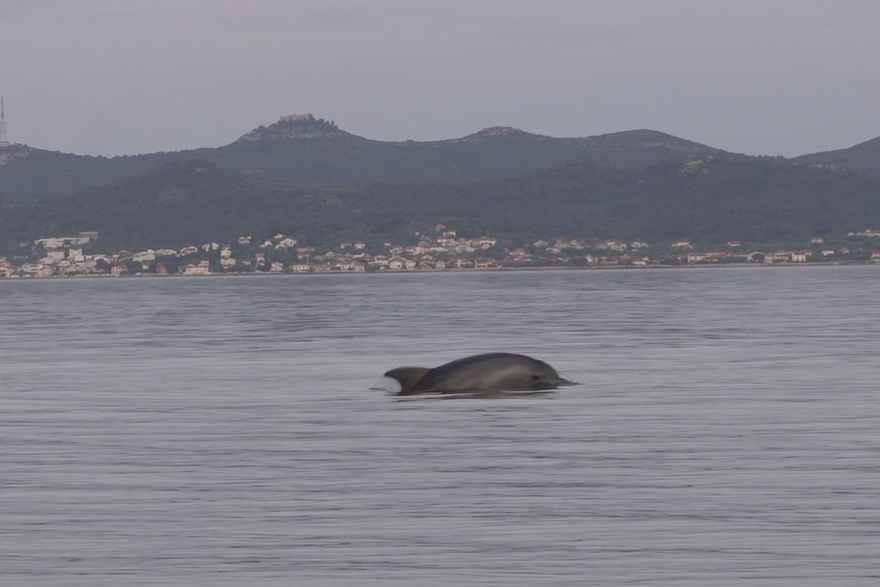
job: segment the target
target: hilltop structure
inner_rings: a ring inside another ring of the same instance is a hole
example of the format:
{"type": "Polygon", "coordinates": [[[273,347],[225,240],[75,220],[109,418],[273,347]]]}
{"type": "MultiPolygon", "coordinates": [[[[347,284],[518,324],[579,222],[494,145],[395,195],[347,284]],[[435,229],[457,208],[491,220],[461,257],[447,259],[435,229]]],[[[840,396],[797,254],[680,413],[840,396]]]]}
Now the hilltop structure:
{"type": "Polygon", "coordinates": [[[5,119],[5,111],[4,100],[2,95],[0,95],[0,148],[4,147],[8,147],[10,144],[7,138],[7,127],[5,119]]]}

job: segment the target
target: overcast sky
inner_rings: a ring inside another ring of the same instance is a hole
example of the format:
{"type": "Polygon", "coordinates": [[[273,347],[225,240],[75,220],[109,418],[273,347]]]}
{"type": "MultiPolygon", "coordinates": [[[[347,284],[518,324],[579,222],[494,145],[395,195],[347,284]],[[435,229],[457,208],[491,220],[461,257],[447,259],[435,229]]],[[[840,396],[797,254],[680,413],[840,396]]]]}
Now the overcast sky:
{"type": "Polygon", "coordinates": [[[511,126],[551,136],[583,136],[648,127],[735,152],[789,155],[846,147],[880,135],[880,0],[0,0],[0,90],[5,96],[10,141],[66,152],[111,155],[225,145],[256,126],[274,123],[280,115],[311,112],[355,134],[382,140],[427,140],[459,137],[489,126],[511,126]]]}

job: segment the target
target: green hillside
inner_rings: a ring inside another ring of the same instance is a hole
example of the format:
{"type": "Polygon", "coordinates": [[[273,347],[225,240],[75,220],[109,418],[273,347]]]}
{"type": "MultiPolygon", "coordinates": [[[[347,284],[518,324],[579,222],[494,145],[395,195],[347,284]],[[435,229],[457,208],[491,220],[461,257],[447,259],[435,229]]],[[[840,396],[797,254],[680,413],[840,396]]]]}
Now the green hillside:
{"type": "Polygon", "coordinates": [[[102,246],[133,249],[229,240],[241,235],[266,236],[279,232],[296,235],[312,245],[355,239],[373,242],[412,238],[413,233],[439,222],[458,228],[463,233],[525,238],[558,236],[663,240],[689,238],[712,243],[735,239],[756,242],[780,242],[880,226],[880,182],[847,173],[769,158],[732,159],[694,156],[635,170],[610,169],[591,162],[570,163],[514,179],[457,183],[362,184],[354,186],[299,186],[223,168],[204,160],[170,163],[137,177],[103,187],[84,190],[68,198],[0,199],[0,238],[6,243],[93,229],[101,233],[102,246]]]}
{"type": "Polygon", "coordinates": [[[734,240],[775,242],[880,226],[880,182],[845,173],[813,168],[770,158],[738,160],[707,158],[682,159],[631,172],[610,169],[583,162],[540,171],[525,178],[459,186],[391,186],[381,195],[375,210],[382,210],[389,219],[448,222],[468,231],[540,236],[561,235],[607,238],[666,240],[685,238],[718,243],[734,240]]]}
{"type": "Polygon", "coordinates": [[[822,165],[842,168],[852,172],[876,179],[880,179],[880,136],[846,149],[829,151],[806,155],[793,159],[796,162],[808,164],[822,165]]]}

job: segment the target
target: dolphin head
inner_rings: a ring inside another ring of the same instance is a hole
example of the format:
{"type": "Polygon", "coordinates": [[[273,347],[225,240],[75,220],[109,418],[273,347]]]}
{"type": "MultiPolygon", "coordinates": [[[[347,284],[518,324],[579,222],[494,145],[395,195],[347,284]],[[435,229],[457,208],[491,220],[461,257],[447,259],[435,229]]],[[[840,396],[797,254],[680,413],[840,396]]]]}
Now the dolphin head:
{"type": "Polygon", "coordinates": [[[402,394],[408,393],[413,389],[416,384],[429,369],[421,367],[401,367],[390,370],[383,375],[385,376],[394,379],[400,384],[402,394]]]}
{"type": "Polygon", "coordinates": [[[540,360],[534,359],[534,366],[531,385],[532,389],[553,389],[560,386],[573,384],[572,382],[560,376],[554,368],[545,362],[540,360]]]}

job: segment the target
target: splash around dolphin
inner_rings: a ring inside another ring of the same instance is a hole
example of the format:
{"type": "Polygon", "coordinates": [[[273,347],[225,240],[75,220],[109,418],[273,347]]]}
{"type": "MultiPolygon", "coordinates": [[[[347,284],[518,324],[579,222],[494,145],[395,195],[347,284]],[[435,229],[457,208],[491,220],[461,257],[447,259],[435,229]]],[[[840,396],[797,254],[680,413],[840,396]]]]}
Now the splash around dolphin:
{"type": "Polygon", "coordinates": [[[559,376],[558,372],[546,362],[523,355],[510,353],[489,353],[462,358],[431,369],[422,367],[401,367],[388,371],[383,375],[397,381],[401,388],[399,395],[409,395],[429,393],[452,393],[490,391],[521,391],[554,389],[563,385],[571,385],[572,382],[559,376]]]}

